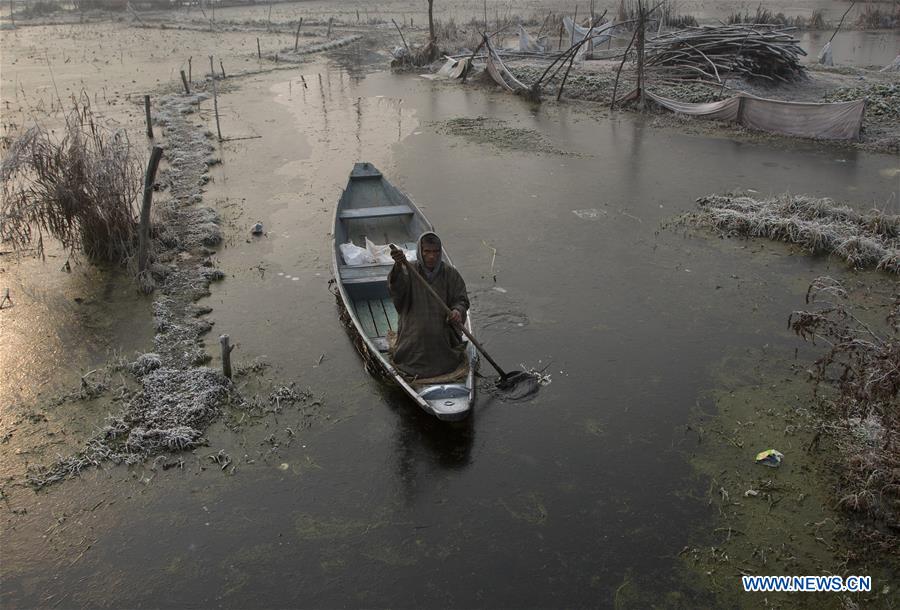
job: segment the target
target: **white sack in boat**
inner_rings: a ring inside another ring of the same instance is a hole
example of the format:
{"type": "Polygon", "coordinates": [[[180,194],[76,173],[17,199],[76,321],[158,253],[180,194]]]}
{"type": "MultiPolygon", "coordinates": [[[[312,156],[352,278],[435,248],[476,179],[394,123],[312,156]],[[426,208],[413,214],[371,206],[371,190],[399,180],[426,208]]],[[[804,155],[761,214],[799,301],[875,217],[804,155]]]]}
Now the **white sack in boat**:
{"type": "MultiPolygon", "coordinates": [[[[390,254],[390,244],[383,245],[375,244],[366,237],[366,249],[372,257],[374,262],[381,264],[393,264],[393,260],[390,254]]],[[[400,248],[404,253],[408,261],[415,262],[417,258],[417,254],[415,250],[408,250],[404,248],[400,248]]]]}
{"type": "Polygon", "coordinates": [[[351,266],[356,266],[375,263],[375,257],[368,249],[357,246],[351,242],[339,245],[342,257],[346,265],[351,266]]]}

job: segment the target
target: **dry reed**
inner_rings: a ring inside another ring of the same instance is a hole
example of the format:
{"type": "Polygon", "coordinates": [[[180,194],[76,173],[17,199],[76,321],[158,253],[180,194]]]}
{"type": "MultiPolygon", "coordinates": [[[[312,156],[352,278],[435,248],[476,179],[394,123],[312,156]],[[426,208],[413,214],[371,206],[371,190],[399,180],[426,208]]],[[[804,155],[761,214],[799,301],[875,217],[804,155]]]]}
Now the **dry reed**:
{"type": "Polygon", "coordinates": [[[888,307],[886,331],[861,321],[845,304],[847,292],[839,282],[827,277],[819,277],[810,285],[805,302],[816,309],[793,312],[789,319],[789,327],[804,340],[824,342],[828,347],[827,352],[816,361],[811,374],[823,414],[822,430],[834,438],[841,454],[839,487],[836,491],[837,507],[860,516],[848,529],[867,547],[876,553],[896,549],[900,541],[900,411],[897,398],[900,393],[900,291],[895,290],[888,307]]]}
{"type": "Polygon", "coordinates": [[[136,204],[142,181],[142,163],[123,130],[114,130],[98,124],[87,105],[77,106],[66,116],[66,125],[60,138],[55,137],[52,131],[41,125],[33,125],[12,142],[0,166],[2,201],[0,205],[0,239],[19,253],[33,247],[39,255],[43,255],[45,234],[54,237],[73,255],[82,252],[93,261],[125,262],[132,256],[136,242],[137,213],[136,204]]]}

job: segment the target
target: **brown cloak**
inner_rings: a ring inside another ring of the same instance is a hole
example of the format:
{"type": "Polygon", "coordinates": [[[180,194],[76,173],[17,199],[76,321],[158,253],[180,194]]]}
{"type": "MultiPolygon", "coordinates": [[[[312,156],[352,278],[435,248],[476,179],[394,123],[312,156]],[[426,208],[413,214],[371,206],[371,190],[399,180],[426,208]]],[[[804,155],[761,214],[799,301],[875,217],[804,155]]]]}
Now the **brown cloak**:
{"type": "MultiPolygon", "coordinates": [[[[462,365],[465,359],[465,351],[460,332],[451,326],[445,313],[433,297],[419,281],[409,275],[409,271],[403,264],[395,264],[388,277],[390,294],[399,316],[399,324],[392,362],[402,373],[414,377],[424,378],[442,375],[453,371],[462,365]]],[[[441,261],[428,282],[449,308],[458,310],[465,321],[469,305],[465,283],[458,271],[445,261],[441,261]]],[[[434,233],[426,232],[418,239],[418,258],[414,266],[423,278],[427,278],[421,255],[422,236],[434,233]]]]}

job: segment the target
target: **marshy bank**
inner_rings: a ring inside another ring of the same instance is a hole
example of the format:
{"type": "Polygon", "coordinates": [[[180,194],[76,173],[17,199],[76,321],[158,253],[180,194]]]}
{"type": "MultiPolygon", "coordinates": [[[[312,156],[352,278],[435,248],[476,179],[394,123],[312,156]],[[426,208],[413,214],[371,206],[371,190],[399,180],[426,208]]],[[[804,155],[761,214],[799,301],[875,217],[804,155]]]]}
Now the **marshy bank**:
{"type": "MultiPolygon", "coordinates": [[[[699,198],[700,211],[684,214],[677,223],[710,228],[724,236],[771,239],[795,244],[808,254],[844,259],[854,269],[880,269],[872,279],[851,278],[844,284],[829,277],[816,278],[806,291],[805,310],[794,310],[787,324],[798,337],[820,347],[811,359],[777,357],[733,355],[734,361],[721,366],[721,388],[711,392],[685,431],[693,462],[712,479],[707,493],[710,504],[717,505],[723,526],[714,531],[715,546],[709,549],[686,547],[683,551],[695,570],[711,575],[731,570],[744,574],[794,570],[800,564],[825,570],[834,556],[841,556],[840,571],[844,576],[864,572],[887,580],[896,568],[895,549],[900,539],[898,500],[898,394],[900,390],[900,324],[900,293],[897,282],[877,276],[895,274],[900,216],[877,210],[863,212],[823,199],[786,195],[758,201],[751,195],[715,195],[699,198]],[[785,452],[771,470],[752,462],[746,453],[773,447],[785,452]],[[750,366],[755,370],[743,380],[733,371],[750,366]],[[766,530],[772,535],[762,538],[752,533],[766,530]]],[[[889,582],[866,597],[866,602],[891,605],[894,584],[889,582]]],[[[724,598],[733,595],[722,587],[724,598]]],[[[789,597],[775,597],[786,604],[789,597]]]]}

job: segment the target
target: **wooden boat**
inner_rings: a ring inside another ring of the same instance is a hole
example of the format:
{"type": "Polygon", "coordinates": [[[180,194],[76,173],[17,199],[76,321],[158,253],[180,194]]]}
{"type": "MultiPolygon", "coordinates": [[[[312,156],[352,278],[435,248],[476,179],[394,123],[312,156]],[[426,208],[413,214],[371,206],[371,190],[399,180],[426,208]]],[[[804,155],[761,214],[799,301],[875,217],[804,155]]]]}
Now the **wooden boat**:
{"type": "MultiPolygon", "coordinates": [[[[442,420],[452,421],[464,419],[470,411],[474,398],[474,370],[478,351],[464,336],[469,367],[463,383],[422,383],[404,378],[394,366],[388,355],[388,333],[397,331],[398,315],[388,292],[387,278],[393,264],[346,265],[339,246],[350,242],[361,247],[366,247],[366,238],[377,244],[393,244],[414,251],[419,235],[434,228],[421,211],[407,196],[391,185],[371,163],[355,163],[348,184],[339,201],[334,215],[333,271],[338,295],[354,330],[358,335],[357,347],[370,364],[374,362],[385,377],[397,384],[424,410],[442,420]]],[[[472,323],[470,314],[465,325],[470,332],[472,323]]],[[[445,248],[442,260],[451,263],[445,248]]]]}

